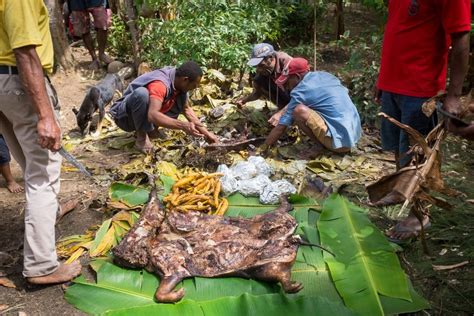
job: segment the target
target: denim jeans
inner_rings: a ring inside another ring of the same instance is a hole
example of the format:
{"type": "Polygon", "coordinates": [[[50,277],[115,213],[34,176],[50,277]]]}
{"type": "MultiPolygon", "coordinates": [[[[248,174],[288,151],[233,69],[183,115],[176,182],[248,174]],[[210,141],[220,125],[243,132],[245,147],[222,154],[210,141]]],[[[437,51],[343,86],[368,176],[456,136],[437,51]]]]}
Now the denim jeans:
{"type": "MultiPolygon", "coordinates": [[[[422,111],[422,105],[429,98],[414,97],[383,91],[381,98],[381,111],[392,117],[400,122],[413,128],[425,136],[437,125],[437,117],[435,112],[431,117],[426,117],[422,111]]],[[[405,166],[410,160],[410,156],[403,156],[409,149],[410,145],[408,135],[398,127],[387,120],[382,119],[381,126],[381,136],[383,149],[389,151],[398,152],[401,158],[400,163],[401,167],[405,166]]]]}

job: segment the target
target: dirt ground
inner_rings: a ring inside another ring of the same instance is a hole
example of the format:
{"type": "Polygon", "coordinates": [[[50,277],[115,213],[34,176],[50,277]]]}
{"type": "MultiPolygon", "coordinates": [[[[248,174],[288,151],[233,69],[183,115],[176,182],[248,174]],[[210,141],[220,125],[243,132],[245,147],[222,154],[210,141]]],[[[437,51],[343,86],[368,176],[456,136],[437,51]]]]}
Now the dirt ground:
{"type": "MultiPolygon", "coordinates": [[[[466,200],[474,198],[473,144],[450,138],[444,149],[447,163],[444,168],[444,175],[451,186],[465,194],[448,200],[456,206],[450,213],[435,209],[433,213],[433,226],[428,236],[428,242],[432,251],[432,258],[423,254],[419,243],[410,244],[400,256],[403,266],[412,279],[417,290],[432,303],[433,309],[428,311],[428,315],[470,315],[474,311],[473,300],[474,277],[471,263],[461,268],[439,271],[433,270],[432,264],[445,265],[455,264],[467,260],[472,261],[473,251],[473,240],[471,230],[474,223],[472,217],[474,206],[466,200]]],[[[64,300],[62,286],[34,286],[27,284],[21,276],[22,266],[22,250],[24,227],[23,220],[24,194],[10,194],[5,187],[5,182],[0,178],[0,226],[3,236],[0,240],[0,276],[5,276],[14,282],[15,288],[0,287],[0,308],[5,307],[3,315],[18,315],[21,311],[27,315],[84,315],[64,300]]],[[[108,187],[106,183],[94,183],[75,172],[68,172],[66,168],[62,173],[60,199],[79,198],[81,202],[73,212],[65,216],[56,227],[56,239],[70,235],[83,233],[89,226],[100,223],[106,216],[100,209],[106,199],[108,187]]],[[[75,118],[71,109],[79,106],[88,87],[96,82],[104,73],[93,73],[83,70],[87,67],[88,56],[83,48],[74,48],[74,54],[78,64],[78,71],[74,73],[56,75],[52,78],[62,104],[61,123],[64,134],[74,133],[75,118]]],[[[92,151],[75,149],[72,152],[98,175],[108,175],[113,166],[130,161],[130,154],[117,150],[104,149],[92,151]]],[[[17,164],[13,163],[13,175],[21,182],[21,172],[17,164]]],[[[360,188],[364,191],[361,183],[360,188]]]]}

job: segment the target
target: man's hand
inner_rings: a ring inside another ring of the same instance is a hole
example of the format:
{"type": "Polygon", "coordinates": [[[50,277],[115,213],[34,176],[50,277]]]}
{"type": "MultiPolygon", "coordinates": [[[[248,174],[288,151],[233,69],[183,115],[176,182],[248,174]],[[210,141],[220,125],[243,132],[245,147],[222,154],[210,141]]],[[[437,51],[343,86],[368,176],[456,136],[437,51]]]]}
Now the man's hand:
{"type": "Polygon", "coordinates": [[[265,144],[260,145],[257,149],[256,154],[260,156],[265,157],[267,156],[270,150],[270,146],[264,143],[265,144]]]}
{"type": "Polygon", "coordinates": [[[274,127],[277,126],[283,113],[281,110],[271,116],[271,117],[268,121],[268,123],[274,127]]]}
{"type": "Polygon", "coordinates": [[[461,109],[460,98],[455,96],[450,96],[448,95],[445,100],[444,102],[443,109],[446,111],[455,115],[459,115],[461,111],[461,109]]]}
{"type": "Polygon", "coordinates": [[[236,104],[239,109],[243,109],[242,108],[246,102],[245,103],[245,98],[247,97],[242,97],[232,102],[235,104],[236,104]]]}
{"type": "Polygon", "coordinates": [[[189,135],[197,137],[201,137],[205,136],[196,129],[196,125],[192,122],[187,122],[183,124],[185,125],[184,126],[182,130],[188,134],[189,135]]]}
{"type": "Polygon", "coordinates": [[[206,141],[210,144],[216,144],[220,143],[220,141],[218,137],[214,134],[210,132],[208,133],[210,134],[206,135],[206,141]]]}
{"type": "Polygon", "coordinates": [[[46,148],[54,152],[59,150],[61,147],[61,131],[57,122],[54,118],[55,117],[51,118],[43,118],[38,120],[37,126],[38,138],[38,142],[42,148],[46,148]]]}

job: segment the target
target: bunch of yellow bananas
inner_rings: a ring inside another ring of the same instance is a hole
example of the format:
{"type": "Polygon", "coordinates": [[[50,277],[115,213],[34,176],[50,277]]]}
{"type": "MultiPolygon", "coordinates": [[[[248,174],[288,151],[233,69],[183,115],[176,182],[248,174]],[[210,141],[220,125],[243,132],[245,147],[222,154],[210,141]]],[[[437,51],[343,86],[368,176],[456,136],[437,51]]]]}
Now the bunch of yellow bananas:
{"type": "Polygon", "coordinates": [[[221,189],[221,184],[219,178],[224,175],[221,173],[198,173],[194,172],[189,174],[178,181],[174,184],[171,191],[163,200],[168,210],[174,210],[184,212],[191,211],[199,211],[215,215],[224,215],[228,207],[228,201],[224,198],[219,198],[219,194],[221,189]]]}

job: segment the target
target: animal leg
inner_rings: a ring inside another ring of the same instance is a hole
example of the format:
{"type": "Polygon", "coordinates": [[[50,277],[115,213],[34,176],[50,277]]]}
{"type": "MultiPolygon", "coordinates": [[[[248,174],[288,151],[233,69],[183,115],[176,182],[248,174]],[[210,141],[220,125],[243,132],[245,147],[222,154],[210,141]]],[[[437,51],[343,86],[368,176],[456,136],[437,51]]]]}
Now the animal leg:
{"type": "Polygon", "coordinates": [[[295,293],[300,291],[304,286],[299,282],[291,281],[291,266],[286,263],[270,263],[261,267],[255,272],[254,277],[261,280],[275,282],[280,282],[284,291],[287,293],[295,293]]]}
{"type": "Polygon", "coordinates": [[[155,297],[158,302],[176,302],[180,300],[184,296],[185,292],[184,287],[176,291],[173,290],[176,286],[182,279],[178,277],[172,276],[170,277],[165,277],[161,280],[158,288],[155,294],[155,297]]]}
{"type": "Polygon", "coordinates": [[[105,114],[105,110],[103,105],[101,106],[99,106],[99,118],[96,130],[95,131],[92,135],[94,137],[98,137],[100,136],[102,127],[105,114]]]}

